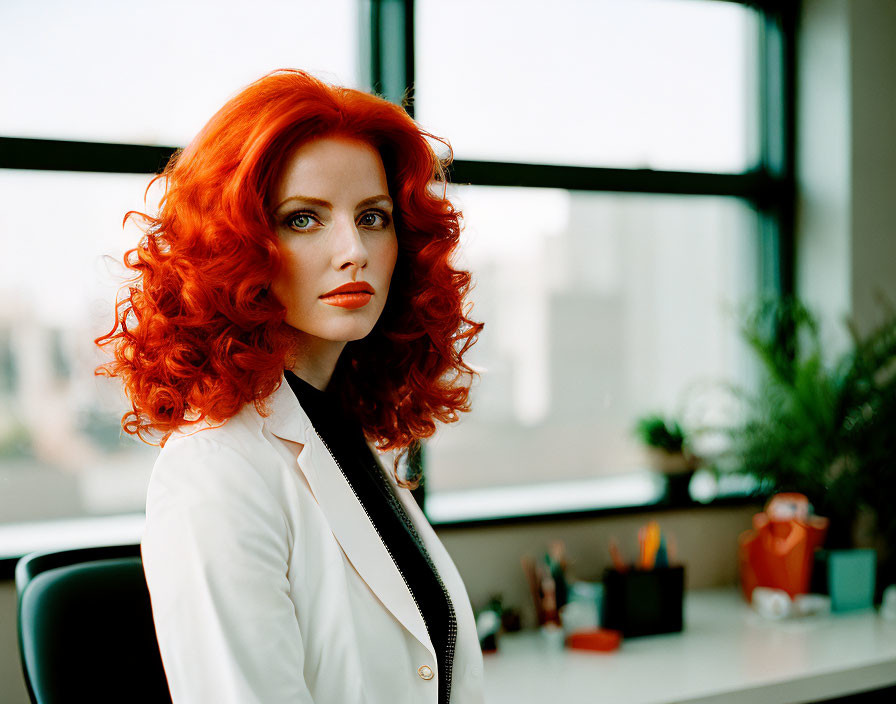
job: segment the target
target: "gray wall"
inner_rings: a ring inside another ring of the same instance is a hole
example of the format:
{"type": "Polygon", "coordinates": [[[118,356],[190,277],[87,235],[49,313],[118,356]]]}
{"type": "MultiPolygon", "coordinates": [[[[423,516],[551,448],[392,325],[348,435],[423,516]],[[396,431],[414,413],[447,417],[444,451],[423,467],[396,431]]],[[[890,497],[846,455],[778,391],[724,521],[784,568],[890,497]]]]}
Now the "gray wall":
{"type": "Polygon", "coordinates": [[[800,188],[797,216],[797,289],[809,305],[824,313],[831,357],[849,341],[841,320],[852,314],[861,332],[866,332],[881,319],[882,309],[874,299],[878,289],[896,306],[896,133],[896,81],[892,81],[892,68],[896,63],[896,3],[891,0],[808,0],[804,3],[799,50],[797,171],[800,188]]]}

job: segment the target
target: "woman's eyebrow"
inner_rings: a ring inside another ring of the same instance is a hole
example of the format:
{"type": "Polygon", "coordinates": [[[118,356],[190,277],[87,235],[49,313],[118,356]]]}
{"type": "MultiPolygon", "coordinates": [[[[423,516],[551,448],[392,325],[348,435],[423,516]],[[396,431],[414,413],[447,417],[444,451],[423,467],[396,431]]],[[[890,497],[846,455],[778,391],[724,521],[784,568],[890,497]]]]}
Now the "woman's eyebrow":
{"type": "MultiPolygon", "coordinates": [[[[289,197],[276,206],[275,211],[279,211],[285,204],[295,201],[327,208],[332,209],[332,204],[328,201],[310,196],[294,195],[289,197]]],[[[369,205],[378,204],[386,205],[390,207],[393,205],[392,199],[387,195],[375,195],[363,200],[358,203],[357,207],[364,207],[369,205]]]]}

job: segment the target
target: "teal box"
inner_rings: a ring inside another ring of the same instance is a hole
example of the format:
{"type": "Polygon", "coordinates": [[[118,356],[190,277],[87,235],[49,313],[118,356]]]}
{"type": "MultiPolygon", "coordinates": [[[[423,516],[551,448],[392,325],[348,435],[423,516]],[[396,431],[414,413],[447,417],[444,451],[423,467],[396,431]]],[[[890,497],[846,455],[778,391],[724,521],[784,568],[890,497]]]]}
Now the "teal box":
{"type": "Polygon", "coordinates": [[[827,550],[827,577],[832,611],[839,612],[873,607],[876,569],[876,552],[872,549],[852,549],[848,550],[827,550]]]}

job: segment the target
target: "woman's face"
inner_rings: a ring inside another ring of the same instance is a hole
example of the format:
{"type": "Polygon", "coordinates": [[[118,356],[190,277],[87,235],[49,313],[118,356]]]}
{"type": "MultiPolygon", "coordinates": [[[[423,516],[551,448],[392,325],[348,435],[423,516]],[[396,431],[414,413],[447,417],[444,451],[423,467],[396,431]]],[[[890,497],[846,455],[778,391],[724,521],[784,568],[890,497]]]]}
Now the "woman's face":
{"type": "Polygon", "coordinates": [[[286,322],[299,331],[308,343],[327,341],[342,343],[363,338],[370,333],[385,306],[398,249],[385,171],[379,153],[367,143],[340,137],[328,137],[313,140],[298,147],[288,158],[271,198],[275,226],[284,251],[284,266],[272,283],[271,290],[287,309],[286,322]],[[347,285],[351,292],[339,294],[332,293],[347,285]]]}

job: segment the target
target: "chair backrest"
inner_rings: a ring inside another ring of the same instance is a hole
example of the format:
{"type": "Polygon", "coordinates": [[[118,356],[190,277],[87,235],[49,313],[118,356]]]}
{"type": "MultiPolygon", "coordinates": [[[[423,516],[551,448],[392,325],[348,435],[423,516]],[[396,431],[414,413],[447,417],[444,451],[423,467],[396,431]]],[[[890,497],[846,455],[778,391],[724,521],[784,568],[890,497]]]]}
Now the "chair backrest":
{"type": "Polygon", "coordinates": [[[105,702],[141,702],[163,704],[171,702],[154,628],[149,595],[144,576],[139,545],[70,550],[51,553],[33,553],[22,558],[16,565],[19,645],[25,679],[32,701],[36,704],[54,704],[58,702],[88,701],[94,704],[105,702]]]}

